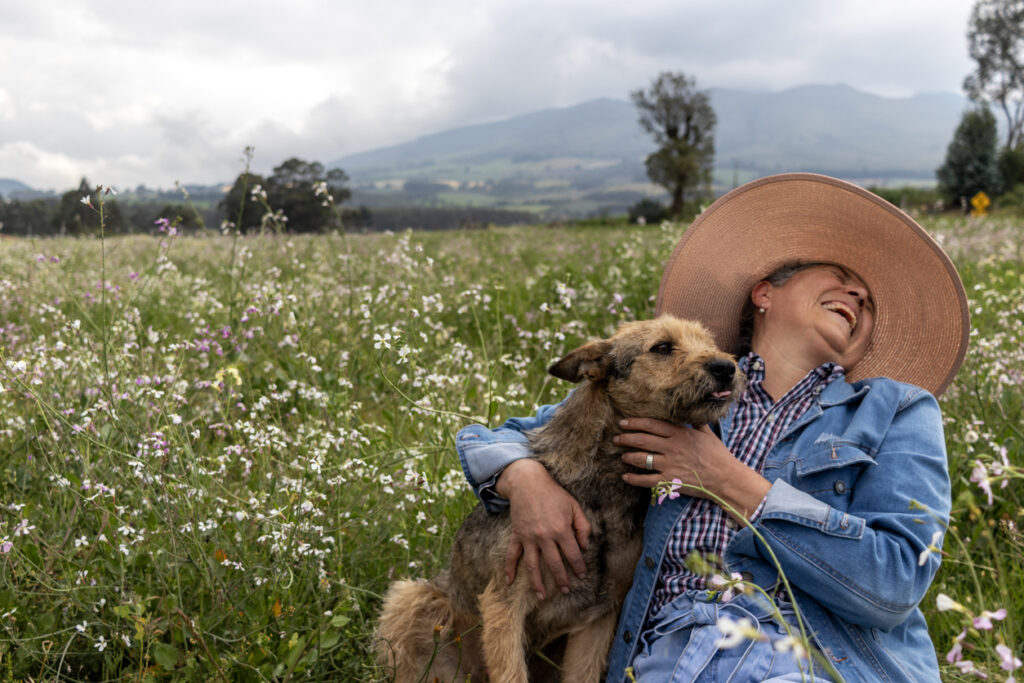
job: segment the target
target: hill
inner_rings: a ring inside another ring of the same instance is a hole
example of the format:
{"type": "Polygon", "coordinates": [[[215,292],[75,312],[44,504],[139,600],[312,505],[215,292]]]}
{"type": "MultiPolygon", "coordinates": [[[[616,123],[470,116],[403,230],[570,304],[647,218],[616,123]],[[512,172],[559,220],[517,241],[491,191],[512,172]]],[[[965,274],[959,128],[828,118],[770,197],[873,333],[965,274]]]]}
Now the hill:
{"type": "MultiPolygon", "coordinates": [[[[617,211],[640,198],[662,192],[647,182],[643,161],[655,147],[638,125],[635,105],[624,100],[598,99],[567,108],[546,110],[505,120],[448,130],[397,145],[344,157],[328,164],[346,169],[356,189],[354,201],[372,206],[412,200],[445,205],[452,202],[528,209],[555,215],[617,211]]],[[[968,101],[962,96],[944,93],[887,99],[842,85],[802,86],[780,92],[712,89],[708,92],[717,115],[715,190],[722,191],[746,180],[776,172],[800,170],[822,172],[866,184],[930,184],[968,101]]]]}
{"type": "Polygon", "coordinates": [[[712,90],[712,104],[719,116],[716,163],[717,168],[748,170],[759,174],[797,170],[816,171],[860,181],[934,181],[934,170],[942,163],[948,145],[964,111],[970,105],[965,97],[946,93],[918,95],[906,98],[886,98],[858,91],[843,85],[830,86],[806,86],[779,92],[712,90]]]}
{"type": "Polygon", "coordinates": [[[7,178],[0,178],[0,196],[7,198],[16,197],[20,195],[34,193],[33,188],[18,180],[7,178]]]}

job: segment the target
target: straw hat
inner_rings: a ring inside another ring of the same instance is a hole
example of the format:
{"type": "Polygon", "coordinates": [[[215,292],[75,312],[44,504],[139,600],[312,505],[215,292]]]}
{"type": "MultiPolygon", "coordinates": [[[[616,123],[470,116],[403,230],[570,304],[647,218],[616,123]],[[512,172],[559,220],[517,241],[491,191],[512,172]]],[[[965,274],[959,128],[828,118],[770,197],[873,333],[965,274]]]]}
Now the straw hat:
{"type": "Polygon", "coordinates": [[[697,218],[682,237],[665,268],[657,300],[657,312],[698,319],[708,326],[721,346],[735,352],[742,311],[754,285],[784,264],[795,262],[833,262],[855,272],[869,288],[877,311],[871,341],[861,361],[847,374],[850,381],[879,375],[916,385],[938,395],[948,387],[965,357],[970,325],[965,289],[952,263],[942,249],[913,219],[881,198],[853,184],[817,174],[793,173],[766,177],[741,186],[720,198],[697,218]]]}

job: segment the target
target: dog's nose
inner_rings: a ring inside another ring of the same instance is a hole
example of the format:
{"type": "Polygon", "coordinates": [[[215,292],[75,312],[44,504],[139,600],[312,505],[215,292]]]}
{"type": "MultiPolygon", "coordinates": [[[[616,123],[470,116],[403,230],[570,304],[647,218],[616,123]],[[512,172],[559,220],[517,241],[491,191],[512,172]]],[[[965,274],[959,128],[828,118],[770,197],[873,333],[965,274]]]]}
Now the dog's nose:
{"type": "Polygon", "coordinates": [[[735,374],[736,369],[734,364],[730,361],[722,359],[717,359],[708,362],[705,367],[708,373],[713,377],[721,382],[726,382],[731,381],[735,374]]]}

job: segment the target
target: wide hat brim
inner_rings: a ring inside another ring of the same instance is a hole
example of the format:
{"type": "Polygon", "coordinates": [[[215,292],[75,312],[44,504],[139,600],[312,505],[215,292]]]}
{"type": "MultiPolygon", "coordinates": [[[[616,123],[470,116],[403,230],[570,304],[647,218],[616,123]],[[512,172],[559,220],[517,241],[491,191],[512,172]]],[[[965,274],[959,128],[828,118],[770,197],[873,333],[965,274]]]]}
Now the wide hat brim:
{"type": "Polygon", "coordinates": [[[965,356],[969,340],[970,322],[966,295],[959,274],[939,245],[911,217],[876,195],[853,184],[818,174],[792,173],[761,178],[727,193],[702,213],[685,232],[665,268],[657,300],[656,311],[699,320],[710,329],[721,348],[736,352],[742,311],[754,285],[783,265],[794,262],[830,262],[843,266],[858,275],[868,287],[875,302],[876,315],[871,341],[862,360],[846,374],[850,382],[879,375],[919,386],[938,396],[953,380],[965,356]]]}

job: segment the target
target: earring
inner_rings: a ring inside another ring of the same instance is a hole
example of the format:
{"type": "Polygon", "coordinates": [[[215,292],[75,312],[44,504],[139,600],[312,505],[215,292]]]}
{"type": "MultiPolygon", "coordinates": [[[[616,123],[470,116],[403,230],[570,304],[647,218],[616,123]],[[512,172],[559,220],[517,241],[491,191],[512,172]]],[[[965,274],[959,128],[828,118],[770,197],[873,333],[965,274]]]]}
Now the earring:
{"type": "Polygon", "coordinates": [[[759,309],[759,313],[763,315],[766,311],[765,307],[761,306],[759,309]]]}

